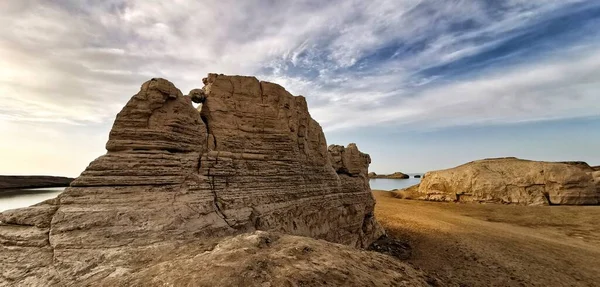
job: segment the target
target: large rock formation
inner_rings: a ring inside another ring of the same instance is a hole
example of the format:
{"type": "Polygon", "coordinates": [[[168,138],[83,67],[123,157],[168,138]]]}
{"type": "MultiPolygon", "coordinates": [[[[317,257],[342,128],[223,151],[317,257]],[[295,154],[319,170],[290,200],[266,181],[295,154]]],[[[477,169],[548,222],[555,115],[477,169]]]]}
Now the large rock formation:
{"type": "Polygon", "coordinates": [[[356,145],[328,147],[320,125],[310,117],[304,97],[291,95],[281,86],[248,77],[210,74],[204,81],[202,92],[193,93],[204,102],[200,114],[192,105],[190,97],[185,96],[171,83],[163,79],[153,79],[145,83],[117,116],[106,145],[107,153],[92,162],[82,174],[59,197],[31,207],[0,213],[0,285],[53,285],[68,282],[93,282],[140,272],[148,265],[170,260],[184,248],[186,252],[201,252],[212,249],[222,237],[257,230],[266,230],[311,237],[357,247],[366,247],[384,233],[373,216],[374,201],[369,188],[367,174],[370,157],[358,151],[356,145]]]}
{"type": "Polygon", "coordinates": [[[544,162],[524,160],[515,158],[499,158],[474,161],[454,168],[426,173],[418,187],[419,199],[439,201],[484,202],[510,203],[528,205],[554,204],[569,205],[587,205],[600,203],[600,172],[595,171],[586,164],[579,162],[544,162]]]}

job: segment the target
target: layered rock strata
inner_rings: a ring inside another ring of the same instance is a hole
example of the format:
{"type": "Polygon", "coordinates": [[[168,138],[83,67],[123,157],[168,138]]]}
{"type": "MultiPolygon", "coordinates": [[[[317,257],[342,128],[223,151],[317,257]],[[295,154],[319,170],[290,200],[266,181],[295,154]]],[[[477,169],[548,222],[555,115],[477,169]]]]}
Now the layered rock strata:
{"type": "Polygon", "coordinates": [[[439,201],[482,202],[512,203],[526,205],[541,205],[545,204],[560,205],[594,205],[600,203],[600,172],[594,170],[585,163],[577,162],[545,162],[524,160],[515,158],[499,158],[474,161],[454,168],[426,173],[418,187],[418,195],[420,199],[439,201]]]}
{"type": "Polygon", "coordinates": [[[368,184],[367,171],[370,158],[359,151],[355,145],[330,147],[329,151],[320,125],[310,117],[304,97],[291,95],[281,86],[249,77],[208,74],[201,93],[196,90],[194,98],[204,101],[200,112],[193,107],[191,97],[185,96],[171,83],[163,79],[153,79],[143,84],[139,93],[133,96],[116,118],[106,145],[107,153],[92,162],[80,176],[59,197],[31,207],[0,213],[0,263],[0,285],[53,285],[66,282],[92,282],[135,272],[153,262],[169,259],[180,247],[192,244],[197,252],[209,250],[224,236],[259,230],[266,230],[311,237],[357,247],[366,247],[384,233],[373,216],[374,201],[368,184]]]}

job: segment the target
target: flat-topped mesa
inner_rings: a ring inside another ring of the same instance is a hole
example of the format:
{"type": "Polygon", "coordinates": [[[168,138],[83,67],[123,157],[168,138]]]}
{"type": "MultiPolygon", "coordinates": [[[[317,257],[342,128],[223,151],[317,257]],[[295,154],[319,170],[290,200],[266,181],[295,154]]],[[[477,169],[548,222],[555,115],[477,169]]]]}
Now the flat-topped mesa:
{"type": "Polygon", "coordinates": [[[149,261],[167,258],[184,242],[193,242],[196,250],[208,250],[220,237],[256,230],[267,230],[317,238],[358,247],[366,247],[384,233],[373,217],[374,201],[369,189],[367,171],[371,159],[354,145],[328,147],[320,125],[310,117],[305,97],[293,96],[280,86],[250,77],[209,74],[202,89],[186,97],[168,80],[153,79],[143,84],[139,93],[133,96],[116,118],[106,146],[107,153],[92,162],[80,176],[57,198],[32,207],[14,210],[0,214],[0,239],[0,262],[4,262],[0,284],[4,282],[49,285],[65,280],[101,278],[120,272],[129,272],[133,266],[146,266],[149,261]],[[192,105],[192,98],[203,103],[200,113],[192,105]]]}
{"type": "Polygon", "coordinates": [[[474,161],[454,168],[426,173],[418,187],[418,195],[420,199],[440,201],[485,202],[511,203],[525,205],[540,205],[544,204],[561,205],[593,205],[600,204],[600,174],[584,162],[545,162],[524,160],[515,158],[497,158],[474,161]]]}

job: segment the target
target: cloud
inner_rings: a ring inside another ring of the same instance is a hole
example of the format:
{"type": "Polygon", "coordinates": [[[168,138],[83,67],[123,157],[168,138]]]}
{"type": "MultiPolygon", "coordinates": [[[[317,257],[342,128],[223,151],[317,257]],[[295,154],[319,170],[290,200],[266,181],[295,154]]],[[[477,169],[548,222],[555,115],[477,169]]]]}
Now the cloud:
{"type": "Polygon", "coordinates": [[[0,57],[4,62],[0,69],[0,121],[62,123],[74,125],[103,124],[108,126],[120,108],[144,81],[152,77],[167,77],[185,92],[202,85],[200,80],[209,72],[232,74],[251,74],[282,84],[293,93],[307,96],[312,113],[328,130],[378,124],[401,125],[412,122],[431,127],[472,124],[497,123],[590,115],[597,110],[592,91],[597,88],[596,80],[588,75],[596,75],[598,34],[594,30],[600,5],[586,1],[507,0],[503,1],[442,1],[428,0],[382,1],[295,1],[287,4],[280,1],[119,1],[29,1],[4,1],[0,6],[0,57]],[[578,53],[571,52],[577,45],[588,45],[578,53]]]}

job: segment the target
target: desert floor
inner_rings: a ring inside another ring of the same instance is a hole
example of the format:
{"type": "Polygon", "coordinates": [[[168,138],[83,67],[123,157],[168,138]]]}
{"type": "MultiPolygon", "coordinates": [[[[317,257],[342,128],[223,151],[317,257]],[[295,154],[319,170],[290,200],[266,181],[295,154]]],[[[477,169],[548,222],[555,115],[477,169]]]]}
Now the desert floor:
{"type": "Polygon", "coordinates": [[[390,192],[383,191],[373,191],[377,202],[375,210],[378,221],[384,226],[389,236],[409,244],[413,248],[408,262],[437,280],[438,285],[447,286],[600,286],[600,206],[537,206],[531,207],[510,205],[441,203],[399,199],[392,197],[390,192]]]}

